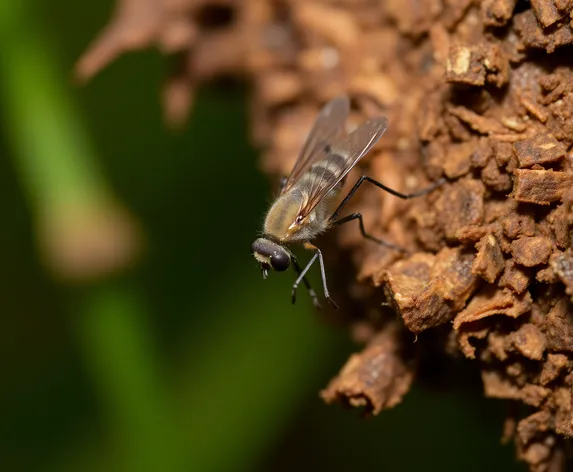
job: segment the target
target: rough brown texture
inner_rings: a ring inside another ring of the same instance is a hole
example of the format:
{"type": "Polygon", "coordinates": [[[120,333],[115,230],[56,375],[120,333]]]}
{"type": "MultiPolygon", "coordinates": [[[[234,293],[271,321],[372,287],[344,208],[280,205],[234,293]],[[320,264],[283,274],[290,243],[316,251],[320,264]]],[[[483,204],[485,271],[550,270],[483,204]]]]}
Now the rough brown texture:
{"type": "Polygon", "coordinates": [[[550,134],[539,134],[530,139],[514,142],[514,150],[521,168],[527,167],[531,167],[537,164],[542,165],[557,161],[566,155],[566,149],[564,145],[558,141],[550,134]]]}
{"type": "Polygon", "coordinates": [[[511,253],[514,259],[517,263],[526,267],[532,267],[543,264],[546,264],[552,251],[552,243],[549,238],[540,236],[526,236],[515,240],[511,244],[511,253]]]}
{"type": "Polygon", "coordinates": [[[435,333],[451,330],[447,342],[431,344],[454,356],[465,355],[481,372],[485,395],[528,405],[506,422],[504,437],[515,439],[518,455],[535,472],[564,470],[564,437],[573,435],[572,389],[573,381],[573,253],[571,249],[573,194],[573,72],[570,66],[573,37],[571,0],[455,0],[393,1],[197,0],[123,0],[113,21],[78,64],[79,77],[88,78],[120,53],[154,44],[167,52],[183,52],[182,68],[167,83],[164,96],[166,115],[172,124],[186,118],[196,83],[220,75],[239,75],[253,82],[252,127],[254,142],[266,149],[263,161],[266,173],[287,175],[321,105],[338,94],[348,93],[354,101],[349,126],[381,112],[388,117],[389,129],[378,146],[362,162],[364,172],[398,190],[413,191],[445,175],[450,181],[424,198],[404,202],[371,188],[363,188],[354,200],[371,232],[410,249],[407,255],[364,241],[355,227],[340,229],[330,250],[348,253],[355,269],[340,271],[339,278],[348,283],[347,306],[366,306],[374,303],[364,293],[384,294],[400,319],[385,306],[378,306],[376,316],[357,315],[369,310],[347,311],[350,327],[367,346],[352,358],[322,394],[327,401],[341,400],[350,405],[363,406],[373,415],[399,402],[413,380],[417,363],[404,360],[404,331],[425,332],[419,343],[408,347],[412,356],[435,333]],[[358,290],[360,283],[372,286],[372,291],[358,290]]]}
{"type": "Polygon", "coordinates": [[[342,401],[354,407],[363,407],[366,414],[378,414],[382,409],[394,406],[400,402],[409,389],[415,373],[402,356],[402,343],[399,338],[400,328],[394,322],[380,331],[367,345],[361,353],[352,355],[340,372],[321,393],[322,398],[328,403],[342,401]]]}
{"type": "Polygon", "coordinates": [[[569,172],[557,172],[550,170],[523,170],[519,169],[515,171],[513,198],[519,202],[532,203],[540,205],[544,205],[561,200],[564,193],[573,183],[573,174],[569,172]]]}

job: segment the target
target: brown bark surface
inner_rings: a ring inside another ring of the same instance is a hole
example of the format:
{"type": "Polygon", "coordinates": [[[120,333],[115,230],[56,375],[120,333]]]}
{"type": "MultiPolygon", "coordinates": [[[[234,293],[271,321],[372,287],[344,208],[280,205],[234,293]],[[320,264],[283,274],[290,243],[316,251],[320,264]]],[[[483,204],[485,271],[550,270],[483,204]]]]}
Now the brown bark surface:
{"type": "MultiPolygon", "coordinates": [[[[410,1],[338,0],[222,0],[122,0],[114,19],[81,59],[76,73],[85,80],[122,52],[154,45],[165,51],[183,54],[181,69],[166,84],[164,94],[166,117],[174,124],[186,119],[196,83],[224,74],[241,75],[253,82],[252,131],[255,144],[265,147],[264,170],[270,174],[287,175],[321,105],[343,92],[354,100],[350,126],[380,112],[389,118],[389,129],[377,147],[363,160],[361,171],[395,189],[410,193],[445,175],[449,182],[426,197],[404,202],[373,189],[361,189],[354,204],[364,215],[368,231],[411,250],[407,255],[364,241],[355,227],[336,232],[338,251],[350,254],[355,270],[346,272],[347,304],[354,333],[368,344],[361,353],[354,355],[322,394],[325,399],[363,407],[374,414],[401,401],[415,375],[416,360],[404,358],[405,330],[430,336],[439,325],[452,331],[438,350],[472,359],[481,371],[485,395],[528,405],[526,416],[508,420],[505,436],[514,437],[519,455],[536,472],[562,470],[563,438],[573,434],[572,386],[573,382],[573,254],[571,249],[573,128],[573,3],[569,0],[430,0],[410,1]],[[378,306],[379,316],[360,319],[350,307],[372,305],[365,293],[384,293],[401,323],[388,308],[378,306]],[[373,287],[373,292],[355,289],[361,284],[373,287]]],[[[415,344],[407,356],[415,356],[415,344]]]]}

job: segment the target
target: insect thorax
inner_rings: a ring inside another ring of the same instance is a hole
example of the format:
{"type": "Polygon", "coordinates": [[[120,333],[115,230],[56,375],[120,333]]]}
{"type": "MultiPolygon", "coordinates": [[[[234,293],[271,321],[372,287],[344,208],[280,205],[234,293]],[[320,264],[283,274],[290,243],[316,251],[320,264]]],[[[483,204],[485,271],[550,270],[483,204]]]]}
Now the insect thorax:
{"type": "Polygon", "coordinates": [[[335,204],[340,192],[340,185],[334,189],[314,207],[314,209],[298,225],[296,222],[298,216],[300,216],[300,210],[306,203],[308,198],[306,192],[298,186],[296,186],[283,195],[281,195],[271,207],[267,214],[264,225],[264,233],[281,242],[295,242],[311,240],[327,229],[329,224],[328,219],[332,213],[335,204]]]}

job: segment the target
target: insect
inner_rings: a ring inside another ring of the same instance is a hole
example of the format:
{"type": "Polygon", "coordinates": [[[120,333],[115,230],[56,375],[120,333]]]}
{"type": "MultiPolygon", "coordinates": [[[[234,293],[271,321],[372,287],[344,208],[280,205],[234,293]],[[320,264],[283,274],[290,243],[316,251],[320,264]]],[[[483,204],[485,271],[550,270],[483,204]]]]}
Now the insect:
{"type": "Polygon", "coordinates": [[[443,179],[420,191],[410,194],[400,193],[365,175],[361,176],[341,202],[337,204],[348,173],[376,144],[387,128],[387,120],[383,117],[369,119],[347,135],[343,131],[350,109],[350,101],[345,95],[329,101],[320,112],[289,176],[282,181],[280,194],[269,210],[264,221],[262,237],[255,240],[251,247],[255,258],[260,264],[263,278],[267,278],[270,269],[284,272],[292,264],[298,275],[292,287],[292,302],[295,303],[297,287],[303,281],[315,305],[319,306],[318,298],[306,277],[308,271],[318,258],[325,298],[337,309],[336,304],[329,295],[322,251],[310,242],[329,228],[357,220],[363,237],[399,251],[405,251],[400,247],[374,237],[366,232],[361,213],[354,213],[338,219],[340,212],[364,182],[368,182],[402,199],[407,199],[427,194],[443,183],[443,179]],[[296,257],[286,245],[301,244],[306,249],[315,253],[304,268],[300,266],[296,257]]]}

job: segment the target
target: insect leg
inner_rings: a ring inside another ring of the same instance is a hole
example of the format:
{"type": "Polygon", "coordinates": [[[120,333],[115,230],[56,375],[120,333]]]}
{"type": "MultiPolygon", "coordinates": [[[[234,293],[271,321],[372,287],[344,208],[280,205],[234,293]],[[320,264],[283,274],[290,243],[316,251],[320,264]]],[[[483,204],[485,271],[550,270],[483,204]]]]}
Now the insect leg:
{"type": "Polygon", "coordinates": [[[331,221],[335,220],[342,209],[354,195],[362,183],[366,181],[397,197],[404,199],[408,199],[422,196],[429,193],[446,182],[445,178],[440,179],[428,187],[416,192],[409,194],[405,194],[392,189],[377,181],[365,175],[362,175],[333,213],[329,219],[331,221]]]}
{"type": "Polygon", "coordinates": [[[401,247],[383,240],[377,238],[369,234],[365,231],[362,214],[360,213],[354,213],[333,222],[332,225],[338,226],[354,220],[358,218],[361,233],[364,238],[371,240],[377,243],[388,247],[394,250],[406,253],[409,251],[401,247]]]}
{"type": "MultiPolygon", "coordinates": [[[[319,255],[315,254],[307,264],[301,272],[299,264],[295,262],[295,268],[299,274],[297,278],[292,287],[292,303],[295,304],[296,300],[296,291],[301,281],[305,281],[305,286],[310,287],[307,280],[305,276],[308,271],[319,255]]],[[[313,290],[311,296],[317,297],[313,290]]]]}
{"type": "Polygon", "coordinates": [[[311,260],[311,263],[309,263],[309,266],[318,257],[320,267],[321,275],[323,286],[324,295],[327,300],[335,309],[339,309],[338,305],[334,301],[331,297],[328,289],[326,277],[326,273],[322,253],[320,249],[308,242],[304,244],[305,249],[314,250],[315,254],[311,260]]]}
{"type": "Polygon", "coordinates": [[[296,300],[296,288],[300,282],[301,278],[311,297],[314,305],[316,308],[320,308],[320,304],[317,297],[316,293],[312,288],[309,281],[303,273],[301,268],[297,260],[294,258],[292,259],[293,265],[299,277],[293,286],[292,299],[293,305],[296,300]]]}

